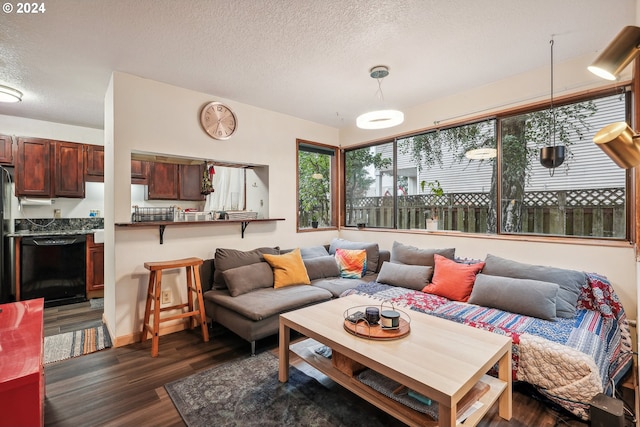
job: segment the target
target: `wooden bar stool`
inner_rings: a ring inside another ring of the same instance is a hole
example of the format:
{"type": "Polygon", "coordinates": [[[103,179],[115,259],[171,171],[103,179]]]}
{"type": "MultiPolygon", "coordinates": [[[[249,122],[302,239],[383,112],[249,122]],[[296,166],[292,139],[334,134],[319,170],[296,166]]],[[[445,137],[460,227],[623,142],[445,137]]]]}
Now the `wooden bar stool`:
{"type": "Polygon", "coordinates": [[[195,257],[182,259],[156,262],[145,262],[144,267],[150,271],[144,318],[140,342],[146,341],[150,332],[152,339],[152,348],[151,353],[152,357],[157,357],[159,350],[159,326],[161,322],[189,317],[189,328],[193,330],[197,319],[200,323],[204,342],[209,341],[200,277],[200,267],[203,263],[202,259],[195,257]],[[161,286],[163,270],[179,268],[186,267],[188,298],[187,303],[164,307],[160,307],[162,291],[161,286]],[[188,311],[160,319],[160,312],[184,308],[188,306],[188,311]],[[198,307],[194,307],[193,297],[196,292],[198,307]],[[153,306],[153,326],[149,322],[153,306]]]}

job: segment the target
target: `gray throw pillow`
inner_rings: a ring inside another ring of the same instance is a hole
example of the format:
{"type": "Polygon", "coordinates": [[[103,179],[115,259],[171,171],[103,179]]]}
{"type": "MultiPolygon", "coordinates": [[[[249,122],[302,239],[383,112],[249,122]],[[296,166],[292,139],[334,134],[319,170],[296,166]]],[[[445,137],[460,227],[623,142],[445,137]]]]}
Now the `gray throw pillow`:
{"type": "Polygon", "coordinates": [[[340,270],[335,258],[330,255],[316,257],[308,259],[302,258],[310,280],[325,278],[338,277],[340,276],[340,270]]]}
{"type": "Polygon", "coordinates": [[[330,244],[329,253],[331,255],[335,255],[336,249],[359,250],[365,249],[367,254],[366,267],[367,271],[372,272],[376,272],[378,268],[379,256],[379,247],[377,243],[357,242],[350,241],[338,238],[334,238],[330,244]]]}
{"type": "Polygon", "coordinates": [[[376,281],[380,283],[416,290],[421,290],[429,283],[429,279],[433,273],[433,267],[427,266],[398,264],[385,261],[382,265],[376,281]]]}
{"type": "Polygon", "coordinates": [[[575,317],[577,302],[582,287],[586,282],[586,274],[578,271],[545,266],[526,264],[502,258],[494,255],[488,254],[485,260],[485,266],[482,271],[483,274],[497,276],[502,276],[514,278],[536,280],[558,284],[559,288],[556,303],[556,317],[570,318],[575,317]]]}
{"type": "Polygon", "coordinates": [[[213,289],[226,289],[226,284],[222,273],[229,269],[264,261],[262,254],[266,254],[280,255],[279,247],[263,247],[248,251],[244,251],[232,249],[218,248],[215,253],[214,262],[213,289]]]}
{"type": "MultiPolygon", "coordinates": [[[[413,246],[407,245],[394,241],[391,252],[390,259],[391,263],[428,266],[435,267],[434,255],[437,254],[454,261],[455,255],[455,248],[431,249],[421,249],[413,246]]],[[[428,279],[429,281],[431,279],[432,273],[428,279]]]]}
{"type": "Polygon", "coordinates": [[[274,277],[272,267],[266,262],[259,262],[225,270],[222,274],[226,283],[230,293],[233,297],[247,293],[257,289],[272,287],[274,286],[274,277]]]}
{"type": "Polygon", "coordinates": [[[519,314],[535,317],[546,320],[553,320],[556,316],[556,301],[559,285],[549,282],[526,279],[518,279],[507,277],[478,274],[476,279],[468,302],[474,304],[486,307],[494,308],[519,314]]]}
{"type": "Polygon", "coordinates": [[[304,247],[300,248],[301,257],[304,259],[308,259],[325,256],[329,256],[330,254],[324,246],[315,246],[311,247],[304,247]]]}

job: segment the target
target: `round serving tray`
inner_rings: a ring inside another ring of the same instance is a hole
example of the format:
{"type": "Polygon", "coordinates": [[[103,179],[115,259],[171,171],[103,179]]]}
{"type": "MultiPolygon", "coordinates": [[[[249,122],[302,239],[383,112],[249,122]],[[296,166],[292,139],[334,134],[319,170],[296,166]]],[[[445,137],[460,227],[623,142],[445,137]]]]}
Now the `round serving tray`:
{"type": "Polygon", "coordinates": [[[384,303],[380,305],[380,313],[385,308],[390,308],[400,314],[399,322],[399,326],[394,328],[384,328],[379,323],[370,325],[367,321],[363,319],[356,323],[353,323],[346,319],[349,315],[357,311],[365,312],[366,308],[372,306],[357,306],[347,309],[344,313],[344,317],[343,326],[346,331],[356,336],[373,340],[393,340],[402,338],[408,335],[410,331],[410,324],[411,320],[407,313],[401,310],[396,309],[389,305],[384,303]]]}

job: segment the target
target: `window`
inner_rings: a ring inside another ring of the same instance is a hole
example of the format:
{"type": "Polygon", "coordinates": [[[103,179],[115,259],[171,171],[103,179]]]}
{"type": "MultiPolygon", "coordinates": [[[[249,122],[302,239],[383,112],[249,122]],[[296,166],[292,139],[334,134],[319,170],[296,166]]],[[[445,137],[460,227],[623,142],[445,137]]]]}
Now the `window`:
{"type": "Polygon", "coordinates": [[[485,158],[468,158],[466,154],[471,150],[490,149],[495,153],[495,119],[433,131],[405,138],[398,139],[398,166],[397,170],[398,182],[408,184],[398,195],[398,229],[454,230],[456,231],[485,233],[495,231],[496,214],[494,201],[497,187],[495,169],[495,155],[485,158]]]}
{"type": "Polygon", "coordinates": [[[360,226],[393,228],[395,220],[394,206],[397,186],[394,182],[394,142],[345,151],[345,192],[346,212],[345,223],[349,226],[360,226]]]}
{"type": "Polygon", "coordinates": [[[335,227],[337,215],[335,211],[337,188],[336,170],[337,148],[330,146],[302,140],[297,140],[298,198],[298,229],[306,229],[335,227]]]}
{"type": "Polygon", "coordinates": [[[501,123],[502,182],[501,187],[501,231],[507,233],[576,236],[625,239],[626,235],[626,173],[592,142],[593,137],[598,130],[612,122],[626,121],[626,104],[624,95],[613,95],[592,100],[564,105],[554,109],[556,117],[555,145],[565,145],[565,162],[558,167],[547,169],[540,164],[540,148],[554,145],[554,137],[550,133],[552,118],[550,109],[518,115],[503,119],[501,123]]]}
{"type": "Polygon", "coordinates": [[[471,123],[437,129],[362,148],[345,150],[345,226],[355,226],[362,223],[375,227],[456,231],[472,233],[547,235],[623,239],[627,238],[627,171],[616,166],[592,141],[596,132],[609,123],[627,120],[630,92],[613,94],[609,93],[573,99],[555,107],[555,132],[551,131],[553,122],[550,108],[500,114],[471,123]],[[566,157],[563,164],[555,168],[546,168],[540,164],[540,148],[551,145],[565,145],[566,157]],[[485,152],[483,156],[471,156],[472,152],[479,149],[485,152]]]}

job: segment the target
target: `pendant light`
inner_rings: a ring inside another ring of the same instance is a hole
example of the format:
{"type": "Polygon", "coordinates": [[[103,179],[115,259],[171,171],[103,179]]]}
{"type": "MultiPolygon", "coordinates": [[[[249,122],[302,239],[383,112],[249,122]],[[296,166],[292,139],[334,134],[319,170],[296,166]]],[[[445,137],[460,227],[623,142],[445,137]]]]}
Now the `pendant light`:
{"type": "Polygon", "coordinates": [[[0,85],[0,102],[6,102],[10,103],[21,102],[23,94],[19,91],[10,87],[6,86],[0,85]]]}
{"type": "MultiPolygon", "coordinates": [[[[381,129],[393,127],[403,123],[404,119],[404,115],[400,110],[384,109],[369,112],[358,116],[356,122],[358,128],[365,129],[381,129]]],[[[382,79],[390,74],[387,66],[376,66],[370,69],[370,77],[376,79],[378,83],[378,89],[376,93],[377,98],[382,102],[383,107],[385,106],[384,100],[384,96],[381,89],[382,79]]]]}
{"type": "Polygon", "coordinates": [[[550,106],[549,133],[550,145],[540,149],[540,162],[543,167],[548,168],[551,176],[553,176],[555,168],[563,164],[565,157],[565,145],[556,145],[556,116],[553,101],[553,52],[554,41],[552,36],[550,42],[551,70],[550,77],[551,83],[550,106]]]}

